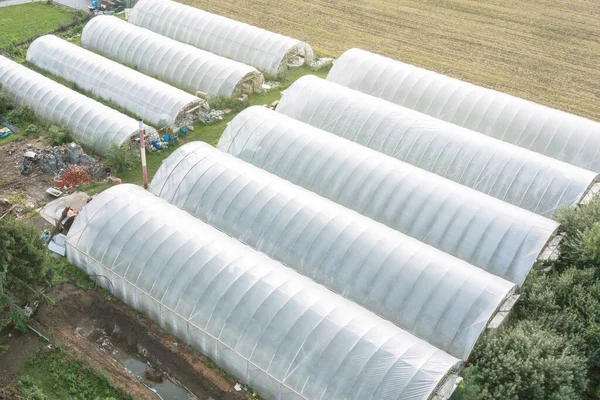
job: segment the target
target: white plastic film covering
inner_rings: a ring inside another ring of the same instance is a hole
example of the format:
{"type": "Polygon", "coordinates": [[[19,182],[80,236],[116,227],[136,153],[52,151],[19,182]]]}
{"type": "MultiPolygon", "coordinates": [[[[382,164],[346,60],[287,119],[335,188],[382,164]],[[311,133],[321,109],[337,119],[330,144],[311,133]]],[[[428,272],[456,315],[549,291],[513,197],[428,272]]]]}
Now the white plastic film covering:
{"type": "Polygon", "coordinates": [[[131,24],[112,16],[97,16],[87,23],[82,33],[81,42],[83,47],[134,68],[141,72],[195,93],[200,90],[210,95],[231,96],[239,91],[249,93],[262,84],[263,77],[255,68],[196,48],[131,24]]]}
{"type": "Polygon", "coordinates": [[[313,59],[313,52],[309,45],[303,42],[253,26],[175,2],[167,0],[139,0],[132,10],[129,19],[130,23],[146,28],[181,42],[187,43],[196,47],[255,67],[262,71],[272,74],[278,74],[286,71],[288,58],[293,55],[299,55],[309,59],[313,59]]]}
{"type": "Polygon", "coordinates": [[[517,284],[522,284],[537,257],[557,227],[556,222],[519,208],[324,131],[262,107],[250,107],[239,114],[229,123],[218,144],[218,148],[318,194],[492,273],[517,284]]]}
{"type": "Polygon", "coordinates": [[[112,102],[143,119],[153,125],[160,127],[173,124],[184,110],[200,104],[200,99],[188,93],[131,69],[52,35],[45,35],[32,42],[27,52],[27,61],[57,76],[74,83],[79,87],[105,100],[112,102]]]}
{"type": "Polygon", "coordinates": [[[596,172],[600,172],[600,123],[557,110],[503,93],[471,84],[359,49],[349,49],[336,61],[327,78],[329,80],[466,128],[568,163],[596,172]]]}
{"type": "Polygon", "coordinates": [[[151,317],[163,327],[214,360],[217,364],[246,382],[267,399],[384,399],[405,400],[430,398],[437,386],[460,361],[288,268],[189,215],[139,187],[125,184],[107,189],[84,207],[71,228],[67,238],[67,256],[69,261],[95,277],[96,281],[128,304],[151,317]]]}
{"type": "Polygon", "coordinates": [[[551,218],[560,207],[576,205],[596,179],[597,174],[469,130],[389,102],[314,76],[305,76],[296,81],[286,90],[277,108],[278,112],[350,140],[499,199],[544,216],[551,218]]]}
{"type": "Polygon", "coordinates": [[[194,216],[350,299],[452,355],[466,360],[476,341],[501,303],[516,288],[513,284],[359,214],[201,142],[192,142],[181,147],[165,160],[152,181],[150,191],[194,216]]]}
{"type": "MultiPolygon", "coordinates": [[[[83,145],[90,148],[100,154],[104,154],[113,145],[121,146],[132,136],[138,132],[139,125],[138,121],[68,88],[42,75],[4,57],[0,56],[0,88],[7,91],[12,101],[19,106],[28,106],[40,119],[62,125],[66,125],[71,131],[72,136],[83,145]]],[[[152,128],[146,127],[147,132],[156,132],[152,128]]]]}

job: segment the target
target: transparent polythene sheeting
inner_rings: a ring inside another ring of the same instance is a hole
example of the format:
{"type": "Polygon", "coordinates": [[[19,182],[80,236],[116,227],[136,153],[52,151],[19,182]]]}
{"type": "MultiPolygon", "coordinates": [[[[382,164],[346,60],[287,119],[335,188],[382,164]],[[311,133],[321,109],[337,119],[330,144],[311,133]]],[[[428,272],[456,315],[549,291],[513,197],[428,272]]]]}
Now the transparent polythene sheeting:
{"type": "Polygon", "coordinates": [[[131,23],[151,30],[181,42],[187,43],[196,47],[255,67],[262,71],[275,75],[287,71],[287,58],[290,53],[300,52],[308,58],[313,58],[313,52],[309,45],[303,42],[195,8],[167,0],[139,0],[132,10],[129,19],[131,23]]]}
{"type": "Polygon", "coordinates": [[[97,16],[87,23],[82,33],[81,43],[83,47],[136,69],[143,73],[193,92],[202,91],[210,95],[231,96],[238,90],[240,83],[252,75],[259,86],[262,81],[262,75],[253,67],[207,52],[128,23],[118,18],[110,16],[97,16]]]}
{"type": "MultiPolygon", "coordinates": [[[[0,56],[0,88],[7,92],[12,102],[21,107],[27,105],[40,119],[58,124],[66,125],[71,131],[72,136],[83,145],[90,148],[100,154],[105,154],[112,145],[121,146],[132,136],[138,132],[139,125],[138,121],[68,88],[42,75],[4,57],[0,56]]],[[[151,127],[146,127],[148,132],[155,131],[151,127]]]]}
{"type": "Polygon", "coordinates": [[[200,103],[200,99],[188,93],[145,75],[52,35],[45,35],[32,42],[27,51],[27,61],[57,76],[74,83],[79,87],[105,100],[112,102],[152,124],[159,127],[173,124],[181,112],[185,109],[200,103]]]}
{"type": "Polygon", "coordinates": [[[512,96],[455,79],[359,49],[349,49],[336,62],[326,79],[443,120],[591,171],[600,172],[600,123],[547,107],[512,96]]]}
{"type": "Polygon", "coordinates": [[[128,304],[151,317],[167,330],[201,351],[222,367],[256,389],[266,399],[428,399],[442,380],[459,365],[460,361],[260,253],[246,246],[137,186],[124,184],[106,190],[85,206],[70,229],[67,239],[67,256],[69,261],[95,277],[96,281],[128,304]]]}
{"type": "Polygon", "coordinates": [[[178,149],[164,161],[150,185],[150,191],[196,217],[350,299],[452,355],[466,360],[478,338],[501,303],[515,289],[515,285],[348,209],[201,142],[191,142],[178,149]]]}
{"type": "Polygon", "coordinates": [[[277,108],[278,112],[332,133],[484,193],[509,203],[550,218],[562,207],[578,204],[582,197],[598,177],[596,173],[574,166],[431,117],[346,87],[310,75],[301,78],[287,88],[277,108]]]}
{"type": "Polygon", "coordinates": [[[251,107],[240,113],[229,124],[216,147],[239,158],[384,224],[518,285],[522,284],[539,254],[558,226],[556,222],[519,208],[329,133],[263,107],[251,107]]]}

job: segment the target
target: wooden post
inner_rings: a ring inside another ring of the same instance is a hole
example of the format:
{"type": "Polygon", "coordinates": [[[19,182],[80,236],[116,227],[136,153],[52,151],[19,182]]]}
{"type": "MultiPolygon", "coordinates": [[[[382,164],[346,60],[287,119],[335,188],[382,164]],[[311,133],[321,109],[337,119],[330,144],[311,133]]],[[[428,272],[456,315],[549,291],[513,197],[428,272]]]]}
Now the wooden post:
{"type": "Polygon", "coordinates": [[[144,126],[143,120],[140,119],[139,122],[140,147],[141,154],[142,170],[144,189],[148,189],[148,181],[146,161],[145,147],[144,126]]]}

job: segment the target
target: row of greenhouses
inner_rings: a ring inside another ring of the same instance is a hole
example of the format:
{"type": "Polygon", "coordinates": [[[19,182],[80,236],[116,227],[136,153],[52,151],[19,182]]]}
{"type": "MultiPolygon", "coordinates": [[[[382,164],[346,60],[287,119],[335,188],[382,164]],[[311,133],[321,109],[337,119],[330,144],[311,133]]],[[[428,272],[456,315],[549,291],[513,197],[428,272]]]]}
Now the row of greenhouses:
{"type": "MultiPolygon", "coordinates": [[[[557,215],[563,207],[575,207],[599,184],[600,124],[353,48],[336,60],[326,80],[307,75],[288,86],[275,110],[253,106],[238,113],[225,127],[216,148],[202,142],[188,142],[169,154],[153,177],[148,191],[128,183],[107,189],[82,209],[67,237],[67,258],[116,296],[200,351],[267,399],[447,400],[456,385],[457,375],[481,335],[511,307],[530,271],[539,265],[557,238],[557,215]]],[[[214,69],[210,84],[239,91],[225,76],[234,76],[248,89],[257,82],[251,70],[235,75],[234,63],[268,73],[280,73],[292,58],[312,58],[312,50],[304,43],[167,0],[140,0],[131,12],[130,24],[112,17],[96,17],[83,32],[81,49],[53,38],[39,38],[27,60],[63,78],[89,84],[89,91],[108,100],[115,94],[100,84],[107,76],[124,76],[120,107],[144,109],[155,120],[175,120],[196,101],[188,86],[204,82],[197,66],[210,64],[218,57],[227,57],[227,67],[214,69]],[[142,102],[163,97],[162,107],[144,107],[142,102]],[[97,52],[115,61],[96,66],[97,52]],[[144,82],[142,72],[158,78],[144,82]],[[84,68],[65,68],[71,61],[84,68]],[[162,87],[166,81],[181,89],[162,87]]]]}
{"type": "Polygon", "coordinates": [[[81,47],[52,35],[42,36],[29,45],[26,58],[28,64],[108,104],[118,106],[120,110],[105,111],[91,99],[78,101],[80,112],[60,112],[61,100],[65,96],[80,99],[86,97],[67,87],[32,71],[25,66],[18,68],[8,59],[3,59],[2,64],[11,65],[11,73],[0,74],[0,84],[18,104],[32,105],[31,109],[42,119],[63,124],[71,128],[74,137],[99,154],[105,154],[112,145],[121,146],[137,133],[137,123],[123,113],[142,119],[152,126],[145,132],[152,132],[153,128],[176,127],[187,125],[202,118],[209,110],[205,98],[248,95],[261,90],[264,82],[263,72],[283,74],[293,62],[313,60],[312,50],[306,43],[199,10],[166,0],[150,2],[140,1],[132,12],[130,23],[113,16],[102,15],[94,18],[85,25],[81,37],[81,47]],[[187,34],[200,35],[212,44],[192,42],[176,34],[181,31],[182,23],[188,24],[187,34]],[[211,20],[211,31],[195,31],[191,27],[200,14],[205,21],[211,20]],[[34,75],[37,91],[23,91],[15,82],[30,81],[34,75]],[[38,91],[61,94],[44,100],[44,109],[38,105],[39,95],[38,91]],[[154,24],[152,15],[160,10],[164,24],[154,24]],[[221,33],[226,26],[232,37],[224,37],[221,33]],[[81,109],[99,110],[87,112],[81,117],[81,109]],[[177,29],[165,25],[169,20],[177,29]],[[94,120],[88,124],[85,118],[94,120]]]}

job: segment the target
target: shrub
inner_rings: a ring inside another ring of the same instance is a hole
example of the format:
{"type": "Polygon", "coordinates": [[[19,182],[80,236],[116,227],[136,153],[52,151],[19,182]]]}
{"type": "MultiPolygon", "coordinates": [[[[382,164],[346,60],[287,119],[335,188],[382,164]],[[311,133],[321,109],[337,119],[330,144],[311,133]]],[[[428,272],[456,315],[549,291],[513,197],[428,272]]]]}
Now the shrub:
{"type": "Polygon", "coordinates": [[[34,124],[31,124],[27,126],[25,130],[25,133],[30,136],[36,136],[38,135],[40,130],[39,126],[34,124]]]}
{"type": "Polygon", "coordinates": [[[19,379],[18,383],[19,399],[24,400],[46,400],[48,399],[41,389],[37,386],[32,378],[28,376],[24,376],[19,379]]]}
{"type": "Polygon", "coordinates": [[[558,259],[555,263],[555,267],[560,271],[572,266],[579,267],[594,267],[598,268],[598,254],[600,251],[599,241],[600,227],[600,196],[596,196],[589,204],[578,207],[564,208],[559,211],[556,218],[561,225],[559,229],[564,235],[560,248],[560,254],[558,259]]]}
{"type": "Polygon", "coordinates": [[[243,101],[236,98],[231,98],[223,96],[217,96],[209,99],[209,104],[211,109],[223,110],[228,108],[232,110],[233,113],[237,113],[241,111],[250,106],[249,100],[243,101]]]}
{"type": "Polygon", "coordinates": [[[547,275],[532,271],[521,292],[521,297],[515,308],[515,316],[533,321],[545,329],[561,335],[566,338],[586,356],[590,365],[600,367],[600,281],[593,279],[594,269],[582,269],[570,268],[561,273],[554,273],[547,275]]]}
{"type": "Polygon", "coordinates": [[[68,143],[72,141],[68,127],[64,126],[49,125],[47,129],[47,133],[48,141],[53,145],[60,145],[66,143],[68,143]]]}
{"type": "Polygon", "coordinates": [[[0,223],[0,311],[4,311],[4,315],[0,322],[0,328],[12,323],[19,329],[23,331],[27,329],[26,319],[24,312],[20,306],[43,294],[42,289],[50,285],[53,277],[53,272],[51,268],[51,259],[42,241],[40,241],[38,231],[31,225],[13,219],[2,219],[0,223]]]}
{"type": "Polygon", "coordinates": [[[109,149],[106,155],[106,160],[109,165],[118,173],[126,171],[132,168],[138,162],[139,158],[138,154],[132,150],[126,147],[119,147],[113,144],[109,149]]]}
{"type": "Polygon", "coordinates": [[[25,126],[37,122],[37,118],[33,112],[26,106],[24,107],[16,107],[6,113],[6,120],[15,125],[20,126],[25,126]]]}
{"type": "Polygon", "coordinates": [[[13,103],[10,100],[7,92],[3,90],[0,90],[0,116],[3,116],[13,109],[14,107],[13,103]]]}
{"type": "Polygon", "coordinates": [[[509,400],[536,399],[562,400],[579,398],[579,394],[584,391],[587,383],[586,375],[587,369],[585,359],[564,337],[548,331],[535,323],[521,322],[511,329],[505,329],[483,339],[472,355],[475,364],[467,369],[465,380],[457,390],[453,399],[509,400]]]}

